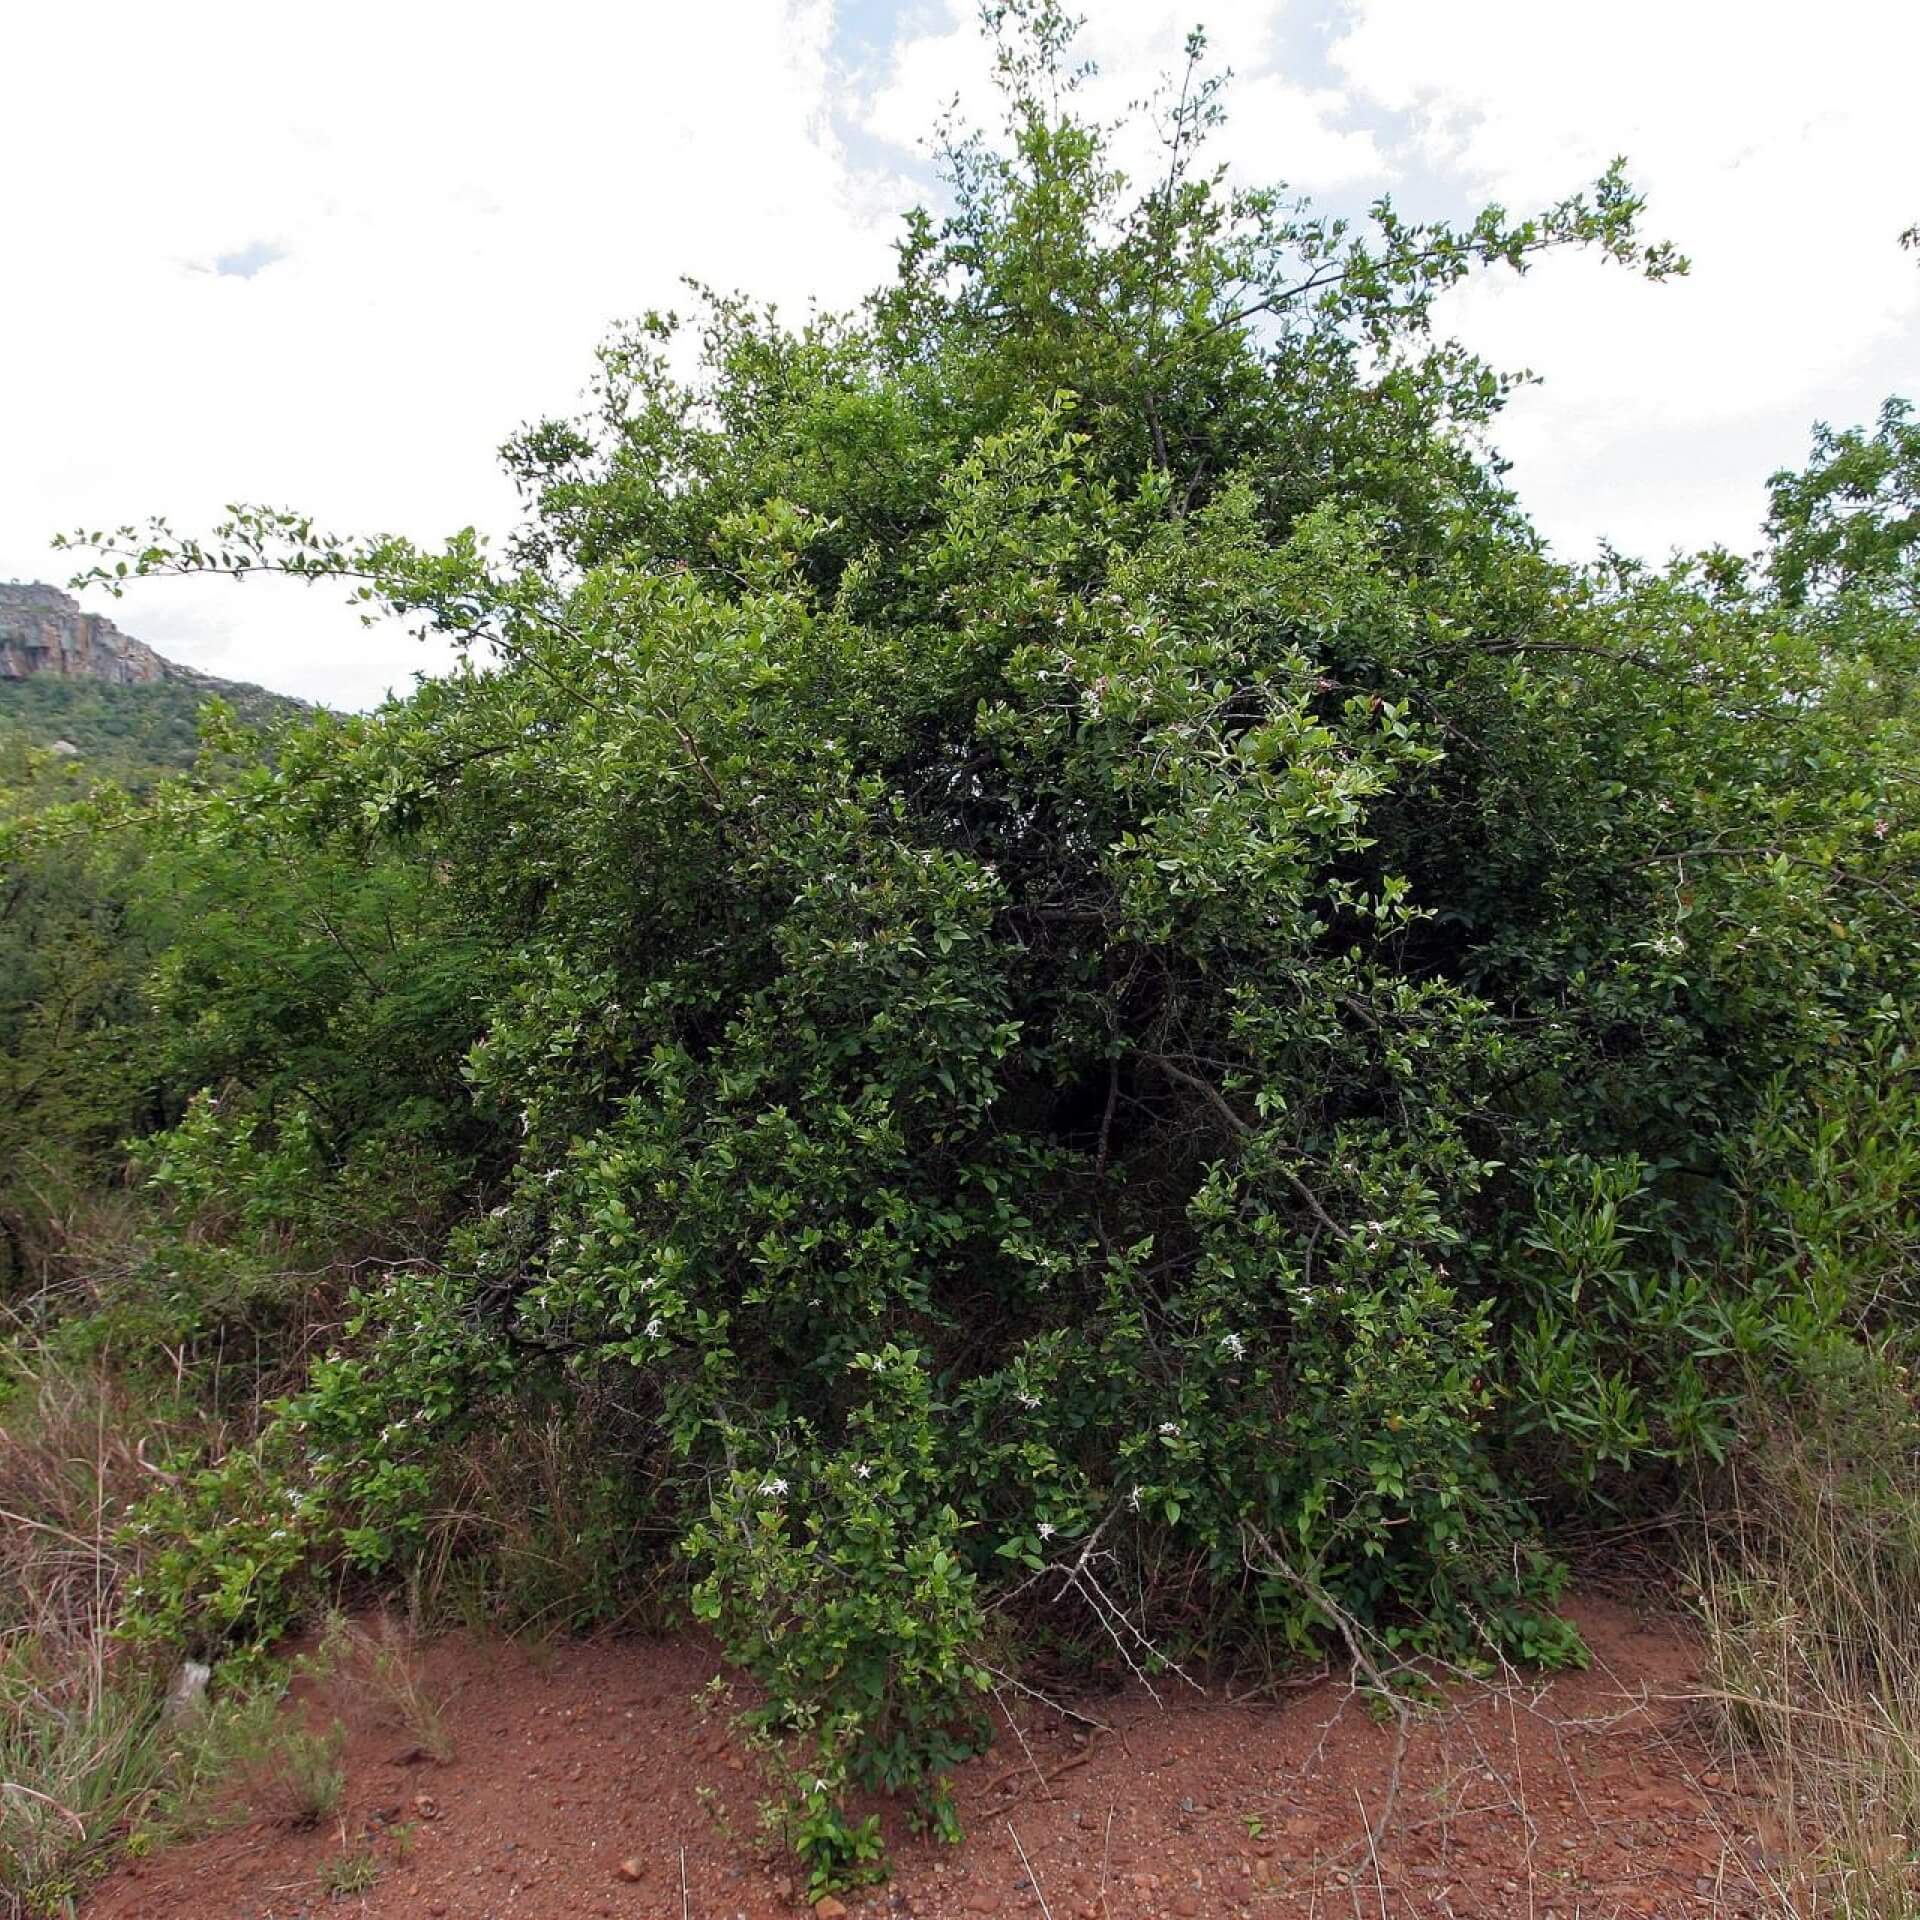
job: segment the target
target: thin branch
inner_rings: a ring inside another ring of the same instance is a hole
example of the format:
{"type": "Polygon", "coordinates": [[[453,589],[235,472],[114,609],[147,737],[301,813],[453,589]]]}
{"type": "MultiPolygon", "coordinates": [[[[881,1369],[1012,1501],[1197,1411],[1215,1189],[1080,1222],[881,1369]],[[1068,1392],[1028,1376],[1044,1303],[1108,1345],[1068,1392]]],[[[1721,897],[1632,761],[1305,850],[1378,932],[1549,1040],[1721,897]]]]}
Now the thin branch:
{"type": "Polygon", "coordinates": [[[1009,1819],[1007,1825],[1043,1916],[1043,1920],[1053,1920],[1039,1882],[1017,1833],[1009,1819]]]}
{"type": "Polygon", "coordinates": [[[1642,868],[1661,864],[1670,860],[1677,864],[1693,858],[1739,858],[1778,861],[1822,874],[1834,881],[1849,883],[1884,894],[1905,912],[1911,914],[1914,910],[1911,900],[1890,884],[1830,863],[1791,853],[1774,846],[1726,846],[1707,843],[1690,847],[1661,850],[1629,863],[1630,868],[1642,868]]]}
{"type": "MultiPolygon", "coordinates": [[[[1235,1134],[1242,1138],[1251,1138],[1257,1130],[1235,1111],[1218,1088],[1204,1078],[1190,1073],[1163,1054],[1145,1054],[1144,1058],[1169,1078],[1202,1093],[1235,1134]]],[[[1274,1169],[1293,1189],[1324,1229],[1332,1233],[1337,1240],[1348,1241],[1352,1235],[1333,1219],[1317,1196],[1291,1169],[1277,1163],[1274,1169]]]]}

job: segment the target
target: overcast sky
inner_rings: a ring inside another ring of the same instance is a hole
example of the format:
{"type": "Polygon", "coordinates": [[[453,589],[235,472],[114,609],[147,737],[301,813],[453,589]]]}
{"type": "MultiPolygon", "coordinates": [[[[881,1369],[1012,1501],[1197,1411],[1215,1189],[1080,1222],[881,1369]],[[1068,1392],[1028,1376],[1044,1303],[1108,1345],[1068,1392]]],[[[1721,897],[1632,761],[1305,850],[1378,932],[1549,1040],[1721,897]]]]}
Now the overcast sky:
{"type": "MultiPolygon", "coordinates": [[[[972,0],[546,0],[542,6],[346,0],[318,9],[188,0],[16,0],[1,31],[11,83],[0,123],[0,577],[63,579],[71,564],[46,549],[54,530],[165,513],[183,528],[205,526],[229,499],[298,506],[337,529],[437,539],[468,523],[503,532],[513,511],[493,450],[521,420],[572,408],[608,322],[677,299],[682,272],[802,307],[848,303],[887,272],[899,212],[936,191],[916,142],[945,98],[984,91],[972,0]]],[[[1890,391],[1920,395],[1920,264],[1896,239],[1920,214],[1912,87],[1920,66],[1920,5],[1907,0],[1344,0],[1083,0],[1102,101],[1142,93],[1199,19],[1236,75],[1222,150],[1246,179],[1282,180],[1344,210],[1389,190],[1406,213],[1462,215],[1490,197],[1526,209],[1582,184],[1620,151],[1653,201],[1648,226],[1693,256],[1692,278],[1655,288],[1581,258],[1477,285],[1450,300],[1444,323],[1496,360],[1545,377],[1509,411],[1500,436],[1521,494],[1562,554],[1755,543],[1765,473],[1801,459],[1812,420],[1863,421],[1890,391]]],[[[145,585],[108,612],[179,661],[344,706],[369,704],[438,657],[400,631],[364,632],[332,590],[178,580],[145,585]]]]}

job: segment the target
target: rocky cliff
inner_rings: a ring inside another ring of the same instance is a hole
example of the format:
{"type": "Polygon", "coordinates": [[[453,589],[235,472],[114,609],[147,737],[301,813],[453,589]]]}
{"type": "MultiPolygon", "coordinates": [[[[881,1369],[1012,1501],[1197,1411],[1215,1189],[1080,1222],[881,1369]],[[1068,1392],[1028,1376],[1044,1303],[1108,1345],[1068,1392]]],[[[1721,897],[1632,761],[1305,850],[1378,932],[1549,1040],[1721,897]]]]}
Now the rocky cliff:
{"type": "Polygon", "coordinates": [[[168,660],[120,630],[102,614],[83,610],[71,596],[45,584],[0,584],[0,680],[23,680],[41,675],[130,686],[166,681],[214,688],[220,683],[168,660]]]}
{"type": "Polygon", "coordinates": [[[0,583],[0,754],[19,741],[137,788],[161,771],[192,767],[200,751],[199,715],[208,698],[218,696],[246,724],[262,727],[316,713],[307,703],[249,684],[219,679],[171,661],[55,587],[34,583],[0,583]]]}

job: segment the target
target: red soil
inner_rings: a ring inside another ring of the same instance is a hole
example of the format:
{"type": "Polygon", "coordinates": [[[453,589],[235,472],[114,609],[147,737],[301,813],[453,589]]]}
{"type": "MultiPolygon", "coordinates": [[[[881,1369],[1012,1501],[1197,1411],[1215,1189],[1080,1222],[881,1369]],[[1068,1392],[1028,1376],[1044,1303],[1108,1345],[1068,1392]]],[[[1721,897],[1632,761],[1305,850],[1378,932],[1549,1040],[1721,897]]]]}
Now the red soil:
{"type": "MultiPolygon", "coordinates": [[[[1572,1609],[1595,1655],[1590,1673],[1459,1690],[1415,1720],[1404,1746],[1336,1673],[1257,1701],[1202,1697],[1179,1685],[1072,1703],[1107,1731],[1076,1726],[1035,1701],[1008,1694],[1020,1731],[960,1772],[956,1792],[968,1839],[958,1850],[913,1838],[890,1816],[894,1874],[887,1886],[844,1897],[856,1920],[1047,1914],[1054,1920],[1145,1920],[1159,1916],[1441,1916],[1577,1920],[1779,1911],[1764,1845],[1772,1801],[1763,1781],[1733,1778],[1706,1748],[1689,1702],[1695,1651],[1673,1621],[1589,1598],[1572,1609]]],[[[406,1734],[366,1723],[352,1733],[341,1816],[305,1834],[257,1821],[119,1868],[89,1902],[90,1920],[295,1920],[295,1916],[549,1920],[581,1914],[632,1920],[764,1920],[805,1910],[785,1856],[756,1846],[759,1786],[751,1758],[694,1704],[717,1662],[698,1642],[590,1641],[552,1654],[455,1637],[427,1648],[422,1660],[456,1750],[444,1767],[408,1755],[406,1734]],[[329,1902],[319,1879],[328,1862],[369,1850],[381,1869],[372,1889],[329,1902]]]]}

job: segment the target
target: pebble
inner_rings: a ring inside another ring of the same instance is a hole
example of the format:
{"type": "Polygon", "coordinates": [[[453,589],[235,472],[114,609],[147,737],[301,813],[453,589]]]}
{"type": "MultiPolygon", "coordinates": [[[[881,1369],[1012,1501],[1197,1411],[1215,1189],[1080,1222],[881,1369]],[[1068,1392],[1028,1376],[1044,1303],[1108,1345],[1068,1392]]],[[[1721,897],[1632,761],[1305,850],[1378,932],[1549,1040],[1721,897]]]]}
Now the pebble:
{"type": "Polygon", "coordinates": [[[814,1910],[817,1920],[845,1920],[849,1910],[841,1901],[831,1895],[824,1895],[814,1903],[814,1910]]]}
{"type": "Polygon", "coordinates": [[[645,1869],[641,1861],[636,1858],[629,1858],[620,1862],[616,1870],[618,1877],[624,1881],[631,1883],[637,1883],[645,1877],[645,1869]]]}

